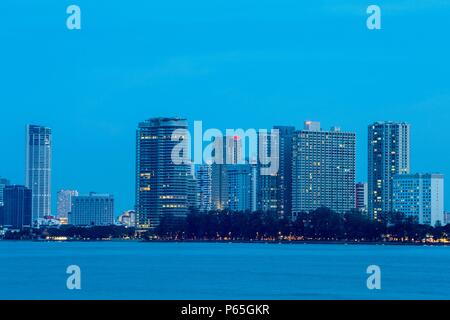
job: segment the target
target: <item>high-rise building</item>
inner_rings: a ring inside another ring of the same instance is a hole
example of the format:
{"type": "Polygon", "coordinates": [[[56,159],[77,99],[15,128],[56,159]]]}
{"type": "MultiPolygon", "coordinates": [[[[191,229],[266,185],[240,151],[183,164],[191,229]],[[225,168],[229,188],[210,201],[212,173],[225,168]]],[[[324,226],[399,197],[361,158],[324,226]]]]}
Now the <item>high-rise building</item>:
{"type": "Polygon", "coordinates": [[[34,125],[28,125],[26,135],[26,187],[32,190],[32,217],[33,221],[36,221],[40,218],[51,215],[51,173],[52,151],[52,133],[50,128],[34,125]]]}
{"type": "Polygon", "coordinates": [[[445,225],[444,208],[444,176],[441,174],[404,174],[394,176],[393,183],[393,195],[392,200],[394,212],[402,212],[406,217],[410,217],[419,223],[434,226],[438,224],[445,225]]]}
{"type": "Polygon", "coordinates": [[[228,199],[227,208],[231,211],[237,212],[248,211],[252,210],[252,166],[249,164],[232,164],[226,166],[228,181],[228,199]]]}
{"type": "Polygon", "coordinates": [[[292,162],[293,140],[295,129],[294,127],[286,126],[276,126],[273,128],[279,132],[279,170],[277,176],[277,210],[279,218],[290,218],[292,214],[292,162]]]}
{"type": "Polygon", "coordinates": [[[257,188],[258,195],[258,209],[264,212],[277,212],[278,208],[279,201],[278,196],[279,194],[278,189],[279,187],[277,183],[277,175],[258,175],[258,190],[257,188]]]}
{"type": "Polygon", "coordinates": [[[220,163],[215,162],[211,164],[211,198],[213,210],[222,210],[229,209],[229,201],[230,197],[229,192],[228,168],[233,165],[245,163],[243,152],[242,137],[234,136],[227,136],[223,138],[222,142],[217,144],[216,148],[222,150],[222,155],[218,154],[218,150],[215,150],[214,156],[220,163]]]}
{"type": "Polygon", "coordinates": [[[57,214],[59,219],[66,220],[68,219],[68,214],[71,212],[72,208],[72,202],[73,198],[79,195],[78,191],[76,190],[60,190],[57,194],[57,214]]]}
{"type": "MultiPolygon", "coordinates": [[[[263,157],[262,162],[267,163],[264,157],[277,158],[279,170],[269,175],[260,175],[258,178],[258,197],[259,209],[263,211],[269,211],[276,212],[280,218],[291,217],[292,205],[292,144],[295,128],[288,126],[275,126],[274,129],[278,134],[277,141],[272,141],[274,135],[270,134],[259,139],[259,148],[263,148],[261,155],[263,157]],[[274,145],[276,150],[271,150],[274,145]]],[[[266,166],[262,163],[261,167],[266,166]]]]}
{"type": "Polygon", "coordinates": [[[224,210],[228,208],[228,175],[227,166],[223,164],[217,164],[215,163],[211,165],[211,196],[212,206],[213,210],[224,210]]]}
{"type": "Polygon", "coordinates": [[[2,217],[0,217],[0,223],[5,227],[16,229],[21,229],[32,226],[32,194],[31,190],[23,186],[9,185],[4,188],[4,205],[2,209],[2,217]]]}
{"type": "Polygon", "coordinates": [[[4,202],[3,198],[3,194],[4,188],[10,184],[9,180],[8,180],[4,178],[0,178],[0,206],[3,206],[3,202],[4,202]]]}
{"type": "MultiPolygon", "coordinates": [[[[248,211],[256,211],[258,207],[258,197],[257,193],[259,177],[259,169],[255,159],[257,154],[244,154],[244,137],[238,136],[226,136],[223,140],[223,147],[220,143],[215,147],[223,150],[223,163],[213,163],[210,165],[204,165],[203,171],[208,174],[210,169],[211,183],[211,205],[213,210],[248,211]],[[249,155],[253,160],[247,159],[249,155]]],[[[216,160],[221,157],[215,153],[216,160]]],[[[209,185],[207,183],[203,183],[204,187],[209,185]]]]}
{"type": "MultiPolygon", "coordinates": [[[[279,154],[273,154],[277,151],[272,150],[272,146],[278,141],[272,141],[274,135],[270,134],[258,135],[258,151],[260,159],[259,160],[258,170],[259,170],[257,195],[258,193],[258,209],[264,212],[277,212],[279,208],[279,188],[278,179],[279,171],[268,174],[261,174],[261,169],[270,166],[268,158],[275,157],[279,164],[279,154]]],[[[279,139],[277,144],[275,149],[279,149],[279,139]]]]}
{"type": "Polygon", "coordinates": [[[101,226],[112,225],[114,222],[114,196],[107,194],[99,194],[91,192],[89,195],[79,196],[73,197],[72,202],[72,210],[69,215],[69,224],[79,226],[101,226]]]}
{"type": "Polygon", "coordinates": [[[196,174],[196,178],[198,186],[199,198],[199,212],[206,213],[213,209],[212,198],[212,165],[208,164],[204,164],[198,166],[196,174]]]}
{"type": "Polygon", "coordinates": [[[367,213],[368,207],[368,183],[358,182],[355,186],[355,209],[360,212],[365,213],[367,213]]]}
{"type": "MultiPolygon", "coordinates": [[[[136,156],[136,211],[139,228],[153,228],[158,226],[162,217],[185,217],[188,213],[189,208],[188,199],[189,176],[191,175],[191,168],[189,164],[177,164],[172,161],[172,150],[181,142],[171,138],[174,132],[184,131],[187,133],[188,125],[186,119],[174,118],[153,118],[139,124],[136,134],[137,153],[136,156]]],[[[176,138],[187,139],[181,135],[176,138]]]]}
{"type": "Polygon", "coordinates": [[[396,174],[410,174],[410,125],[406,123],[386,122],[377,122],[368,126],[368,191],[369,197],[368,210],[369,214],[373,219],[377,219],[384,213],[392,212],[393,179],[396,174]]]}
{"type": "Polygon", "coordinates": [[[234,136],[225,136],[224,139],[224,164],[245,164],[245,156],[243,152],[244,145],[243,147],[244,140],[243,142],[244,137],[234,136]]]}
{"type": "Polygon", "coordinates": [[[312,211],[320,207],[326,207],[338,213],[343,213],[354,208],[355,196],[355,133],[341,132],[339,128],[333,128],[329,131],[320,130],[320,123],[307,121],[304,130],[296,131],[293,140],[292,196],[293,218],[299,213],[312,211]]]}

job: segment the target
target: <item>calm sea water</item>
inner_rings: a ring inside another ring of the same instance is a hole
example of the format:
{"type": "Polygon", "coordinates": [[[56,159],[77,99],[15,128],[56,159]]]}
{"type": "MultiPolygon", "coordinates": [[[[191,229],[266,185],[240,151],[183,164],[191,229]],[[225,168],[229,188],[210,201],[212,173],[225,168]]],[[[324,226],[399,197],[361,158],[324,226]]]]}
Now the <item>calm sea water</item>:
{"type": "Polygon", "coordinates": [[[0,242],[0,299],[248,299],[450,299],[450,247],[359,245],[314,245],[182,243],[98,242],[47,243],[43,242],[0,242]],[[379,265],[382,269],[382,291],[368,291],[366,285],[366,268],[370,265],[379,265]],[[69,291],[66,287],[66,268],[70,265],[79,265],[82,272],[82,291],[69,291]]]}

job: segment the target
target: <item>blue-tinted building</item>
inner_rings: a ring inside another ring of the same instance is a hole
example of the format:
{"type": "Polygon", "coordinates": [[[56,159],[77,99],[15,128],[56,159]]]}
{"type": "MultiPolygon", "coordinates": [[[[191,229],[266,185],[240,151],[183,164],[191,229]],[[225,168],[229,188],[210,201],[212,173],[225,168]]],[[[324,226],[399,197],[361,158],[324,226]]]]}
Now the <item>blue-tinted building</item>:
{"type": "Polygon", "coordinates": [[[211,164],[204,164],[198,166],[196,172],[196,179],[198,187],[198,208],[199,212],[206,213],[213,209],[212,194],[212,176],[213,170],[211,164]]]}
{"type": "Polygon", "coordinates": [[[25,186],[32,190],[32,217],[33,221],[37,221],[40,218],[51,215],[51,174],[52,152],[52,132],[50,128],[36,125],[28,125],[26,132],[26,174],[25,172],[26,181],[25,186]]]}
{"type": "Polygon", "coordinates": [[[373,219],[377,219],[382,215],[393,211],[393,180],[395,175],[410,174],[410,125],[406,123],[390,122],[377,122],[368,126],[368,213],[373,219]]]}
{"type": "Polygon", "coordinates": [[[114,196],[107,194],[100,194],[92,192],[88,195],[80,196],[74,196],[72,199],[72,211],[68,214],[69,218],[69,224],[79,226],[103,226],[112,225],[114,222],[114,196]]]}
{"type": "Polygon", "coordinates": [[[5,187],[3,192],[4,196],[4,205],[2,209],[2,213],[0,219],[0,223],[5,227],[16,229],[21,229],[32,226],[32,194],[31,190],[23,186],[14,185],[10,185],[5,187]]]}
{"type": "Polygon", "coordinates": [[[270,175],[258,175],[258,209],[262,211],[269,211],[276,212],[280,218],[291,218],[292,208],[292,167],[293,139],[295,131],[295,127],[287,126],[276,126],[272,129],[278,133],[278,139],[273,144],[273,134],[266,135],[262,141],[260,136],[259,139],[258,148],[263,148],[263,150],[259,150],[260,157],[267,157],[276,158],[278,163],[278,171],[270,175]],[[275,150],[271,150],[274,145],[275,150]]]}
{"type": "Polygon", "coordinates": [[[444,176],[441,174],[407,174],[394,176],[393,183],[393,211],[402,213],[407,217],[411,218],[418,223],[434,226],[438,224],[443,225],[446,223],[444,215],[444,176]]]}
{"type": "Polygon", "coordinates": [[[188,124],[186,119],[174,118],[153,118],[139,124],[136,133],[136,210],[138,226],[142,228],[152,228],[157,227],[164,216],[169,217],[186,217],[189,211],[189,205],[188,201],[191,172],[191,166],[188,164],[177,164],[172,161],[172,150],[181,142],[172,140],[172,134],[177,130],[183,130],[187,132],[188,124]]]}
{"type": "Polygon", "coordinates": [[[3,206],[3,202],[4,202],[3,198],[3,194],[4,188],[10,184],[9,180],[4,178],[0,178],[0,207],[3,206]]]}
{"type": "Polygon", "coordinates": [[[249,164],[232,164],[230,165],[226,165],[228,185],[227,191],[228,197],[227,209],[237,212],[238,211],[252,211],[252,166],[249,164]]]}

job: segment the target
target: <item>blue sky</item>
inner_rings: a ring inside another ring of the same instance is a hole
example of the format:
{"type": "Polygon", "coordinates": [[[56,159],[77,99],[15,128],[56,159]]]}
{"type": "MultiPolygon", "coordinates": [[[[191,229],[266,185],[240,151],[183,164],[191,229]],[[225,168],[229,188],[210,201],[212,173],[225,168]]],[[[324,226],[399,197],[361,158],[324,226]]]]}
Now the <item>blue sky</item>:
{"type": "MultiPolygon", "coordinates": [[[[411,122],[412,128],[412,172],[440,172],[450,176],[450,152],[448,146],[450,115],[450,44],[449,39],[450,1],[403,1],[319,0],[311,1],[289,0],[208,0],[190,1],[174,0],[156,1],[46,0],[38,1],[2,0],[0,4],[0,125],[1,142],[0,174],[19,184],[24,183],[24,128],[27,123],[43,124],[54,128],[53,189],[74,188],[84,192],[94,191],[114,193],[118,212],[132,208],[134,203],[134,134],[138,122],[154,116],[183,116],[192,121],[202,119],[206,128],[269,128],[275,125],[294,125],[300,128],[305,119],[320,121],[325,128],[335,125],[357,133],[357,180],[365,180],[367,176],[367,125],[376,120],[394,120],[411,122]],[[82,30],[72,32],[66,28],[66,7],[71,4],[80,5],[82,12],[82,30]],[[366,27],[366,7],[377,3],[382,9],[382,31],[369,31],[366,27]]],[[[450,198],[447,191],[447,209],[450,198]]]]}

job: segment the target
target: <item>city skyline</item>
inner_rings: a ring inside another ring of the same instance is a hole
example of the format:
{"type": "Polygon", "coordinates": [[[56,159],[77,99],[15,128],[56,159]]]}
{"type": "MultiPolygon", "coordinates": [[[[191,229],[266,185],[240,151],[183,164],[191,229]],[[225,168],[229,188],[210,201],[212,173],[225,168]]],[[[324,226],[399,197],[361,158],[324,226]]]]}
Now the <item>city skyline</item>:
{"type": "MultiPolygon", "coordinates": [[[[320,127],[320,123],[313,122],[309,121],[305,121],[304,125],[307,126],[311,126],[311,124],[314,126],[318,126],[317,128],[313,127],[311,127],[313,132],[318,130],[322,130],[318,132],[326,133],[329,133],[333,131],[329,131],[325,130],[320,127]]],[[[124,205],[122,204],[121,208],[123,207],[127,208],[123,210],[119,209],[115,212],[115,216],[117,216],[124,212],[128,210],[135,210],[135,209],[134,205],[124,205]]],[[[296,127],[285,127],[287,128],[291,128],[297,130],[294,132],[298,133],[301,133],[304,129],[296,127]]],[[[442,174],[439,170],[434,172],[429,170],[425,170],[424,173],[438,174],[442,174]]],[[[361,178],[352,179],[355,183],[360,182],[366,182],[367,184],[367,180],[359,179],[361,178]]],[[[184,125],[183,123],[183,129],[187,125],[190,131],[191,130],[193,129],[189,126],[190,121],[186,121],[184,125]]],[[[115,194],[108,190],[108,188],[100,190],[94,190],[96,191],[100,191],[107,192],[113,194],[115,194]]],[[[332,127],[332,130],[336,130],[336,132],[340,133],[340,128],[334,127],[332,127]]],[[[375,122],[375,124],[380,123],[382,124],[387,123],[393,123],[388,121],[384,121],[382,122],[375,122]]],[[[356,154],[356,159],[360,158],[367,155],[362,155],[356,154]]],[[[20,185],[23,183],[18,183],[15,181],[11,181],[11,184],[20,185]]],[[[57,210],[56,208],[52,213],[53,216],[56,216],[57,210]]],[[[80,192],[86,194],[92,192],[92,189],[89,189],[89,191],[84,192],[80,192]]],[[[411,173],[419,172],[413,167],[413,169],[411,173]]],[[[57,203],[56,202],[51,204],[54,208],[57,203]]],[[[254,207],[262,208],[264,207],[260,207],[261,203],[254,207]]],[[[414,138],[411,139],[408,134],[408,142],[410,139],[414,141],[414,138]]],[[[368,127],[370,131],[370,129],[373,124],[370,124],[368,127]]],[[[409,132],[410,126],[411,125],[407,124],[408,126],[408,130],[409,132]]],[[[51,128],[47,127],[45,127],[46,129],[51,130],[51,128]]],[[[63,191],[65,190],[63,189],[59,190],[58,191],[58,192],[63,191]]],[[[155,120],[153,117],[152,119],[151,119],[147,121],[155,120]]],[[[398,124],[402,124],[405,122],[402,122],[398,124]]],[[[347,133],[350,130],[346,130],[347,133]]],[[[358,140],[358,137],[356,137],[356,140],[358,140]]],[[[411,147],[412,150],[415,147],[411,147]]],[[[258,186],[259,189],[262,186],[258,186]]],[[[250,198],[253,197],[250,194],[250,198]]],[[[243,128],[244,130],[248,128],[243,128]]],[[[143,122],[141,121],[141,123],[145,123],[143,122]]],[[[366,170],[369,168],[365,168],[366,170]]],[[[119,193],[119,197],[120,199],[120,195],[119,193]]],[[[262,210],[266,210],[268,209],[264,209],[262,210]]],[[[253,205],[252,208],[254,208],[253,205]]],[[[278,126],[273,126],[276,127],[278,126]]],[[[9,177],[4,177],[7,178],[9,177]]],[[[259,177],[258,180],[260,179],[259,177]]],[[[354,200],[353,198],[352,201],[354,200]]],[[[133,202],[134,204],[134,199],[133,202]]],[[[213,208],[214,210],[214,205],[213,208]]]]}
{"type": "Polygon", "coordinates": [[[166,318],[285,318],[302,310],[296,301],[450,300],[448,268],[450,261],[450,187],[449,135],[450,113],[450,43],[449,38],[450,0],[339,0],[151,1],[63,1],[1,0],[0,9],[1,68],[0,73],[0,300],[148,301],[147,316],[162,311],[166,318]]]}

